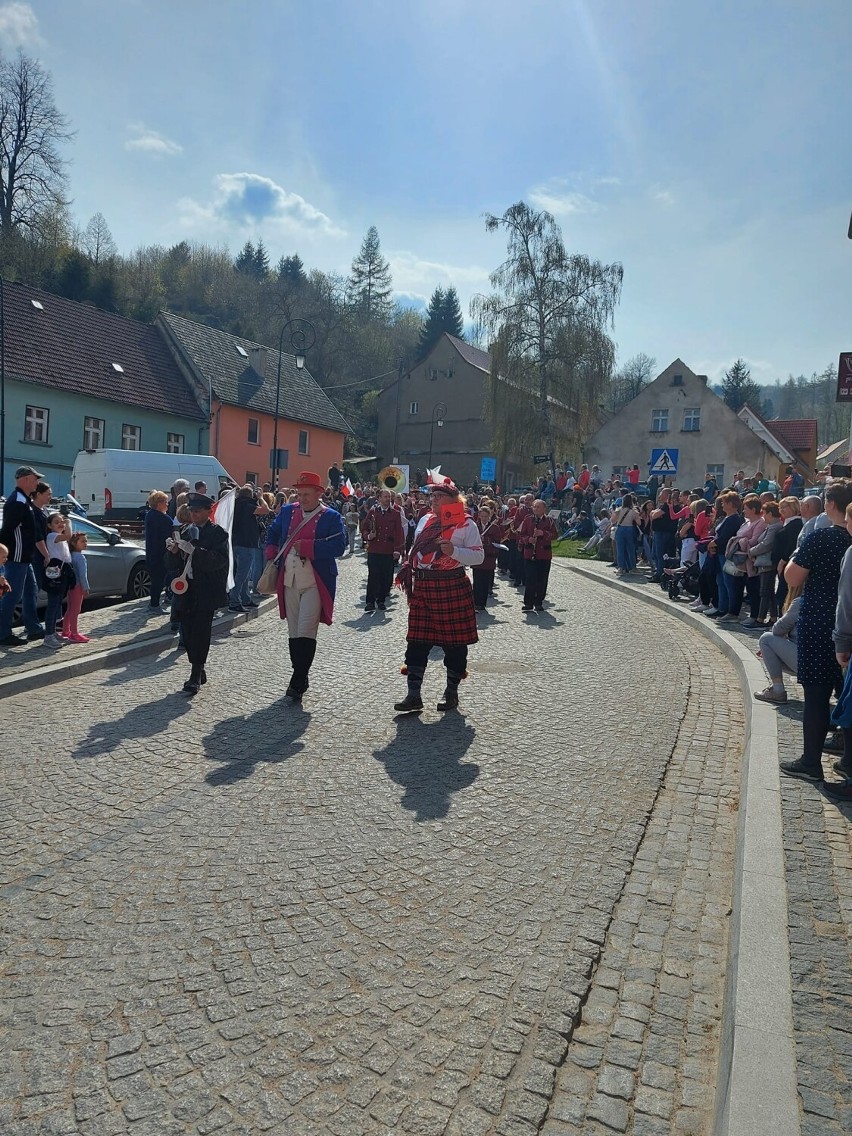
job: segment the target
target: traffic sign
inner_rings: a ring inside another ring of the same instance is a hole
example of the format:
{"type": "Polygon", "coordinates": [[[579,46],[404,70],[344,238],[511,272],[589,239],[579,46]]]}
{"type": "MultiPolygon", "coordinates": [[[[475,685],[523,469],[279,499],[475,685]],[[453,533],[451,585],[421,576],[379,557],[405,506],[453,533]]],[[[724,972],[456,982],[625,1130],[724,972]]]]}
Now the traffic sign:
{"type": "Polygon", "coordinates": [[[533,456],[533,460],[534,464],[543,464],[551,462],[551,456],[548,452],[548,454],[541,454],[533,456]]]}
{"type": "Polygon", "coordinates": [[[839,357],[836,402],[852,402],[852,352],[842,352],[839,357]]]}
{"type": "Polygon", "coordinates": [[[652,449],[651,454],[650,469],[650,473],[665,476],[673,475],[677,473],[679,449],[652,449]]]}

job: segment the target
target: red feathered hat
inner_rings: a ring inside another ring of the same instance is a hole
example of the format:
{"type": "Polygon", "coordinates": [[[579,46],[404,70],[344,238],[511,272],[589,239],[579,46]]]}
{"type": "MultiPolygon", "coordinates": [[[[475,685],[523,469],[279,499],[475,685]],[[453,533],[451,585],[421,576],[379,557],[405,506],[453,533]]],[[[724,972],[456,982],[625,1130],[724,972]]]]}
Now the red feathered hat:
{"type": "Polygon", "coordinates": [[[457,495],[460,491],[450,478],[441,473],[441,467],[439,466],[432,469],[427,469],[427,481],[426,488],[430,490],[440,489],[457,495]]]}

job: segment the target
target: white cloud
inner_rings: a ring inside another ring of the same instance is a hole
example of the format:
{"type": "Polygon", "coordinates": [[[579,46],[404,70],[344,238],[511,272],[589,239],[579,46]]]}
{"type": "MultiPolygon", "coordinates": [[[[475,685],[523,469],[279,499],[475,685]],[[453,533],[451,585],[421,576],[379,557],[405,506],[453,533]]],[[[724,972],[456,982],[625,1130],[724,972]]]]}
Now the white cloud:
{"type": "MultiPolygon", "coordinates": [[[[532,204],[555,215],[586,214],[598,211],[603,207],[590,197],[574,188],[565,179],[551,179],[550,181],[532,188],[528,194],[532,204]]],[[[619,184],[619,179],[598,179],[597,185],[610,185],[619,184]]]]}
{"type": "Polygon", "coordinates": [[[671,191],[658,186],[653,186],[649,192],[652,199],[666,206],[671,206],[675,204],[676,200],[675,196],[671,191]]]}
{"type": "Polygon", "coordinates": [[[7,46],[21,47],[38,45],[44,43],[38,28],[38,19],[31,5],[14,0],[0,6],[0,44],[7,46]]]}
{"type": "Polygon", "coordinates": [[[215,192],[212,200],[205,204],[186,197],[178,203],[184,223],[195,228],[217,229],[221,231],[255,229],[260,223],[313,235],[338,237],[345,235],[345,231],[333,223],[330,218],[297,194],[287,191],[270,179],[258,174],[244,172],[232,174],[218,174],[214,180],[215,192]]]}
{"type": "Polygon", "coordinates": [[[454,286],[461,295],[487,288],[489,270],[475,265],[462,266],[449,263],[423,259],[413,252],[405,250],[389,252],[387,257],[390,265],[394,282],[400,292],[416,295],[431,295],[436,286],[454,286]]]}
{"type": "Polygon", "coordinates": [[[128,130],[135,135],[125,142],[125,149],[141,151],[159,157],[174,155],[182,152],[182,146],[157,132],[147,128],[141,123],[129,124],[128,130]]]}

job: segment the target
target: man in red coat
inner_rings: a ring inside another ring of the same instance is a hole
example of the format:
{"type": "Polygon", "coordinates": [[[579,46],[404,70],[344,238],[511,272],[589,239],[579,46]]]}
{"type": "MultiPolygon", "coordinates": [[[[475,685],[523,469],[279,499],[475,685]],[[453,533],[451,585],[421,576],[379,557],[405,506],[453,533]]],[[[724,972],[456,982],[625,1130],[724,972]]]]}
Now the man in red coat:
{"type": "Polygon", "coordinates": [[[521,527],[519,544],[523,549],[526,568],[526,582],[522,610],[526,612],[533,610],[541,613],[546,594],[552,557],[552,543],[558,536],[557,528],[553,520],[548,516],[546,502],[537,499],[532,505],[532,514],[525,517],[521,527]]]}
{"type": "Polygon", "coordinates": [[[386,611],[386,601],[393,583],[394,555],[402,556],[405,550],[405,535],[401,511],[391,505],[391,493],[384,489],[379,495],[378,503],[366,514],[361,526],[362,539],[367,551],[367,564],[368,572],[365,611],[372,614],[377,608],[381,611],[386,611]]]}

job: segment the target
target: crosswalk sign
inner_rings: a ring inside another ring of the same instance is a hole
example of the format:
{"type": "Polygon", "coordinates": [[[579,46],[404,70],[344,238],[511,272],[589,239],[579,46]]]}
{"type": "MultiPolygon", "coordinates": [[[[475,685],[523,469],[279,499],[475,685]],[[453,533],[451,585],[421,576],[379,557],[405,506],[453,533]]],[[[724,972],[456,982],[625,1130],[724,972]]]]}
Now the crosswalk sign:
{"type": "Polygon", "coordinates": [[[652,449],[650,465],[650,473],[662,476],[673,475],[677,473],[678,459],[679,452],[678,449],[652,449]]]}

